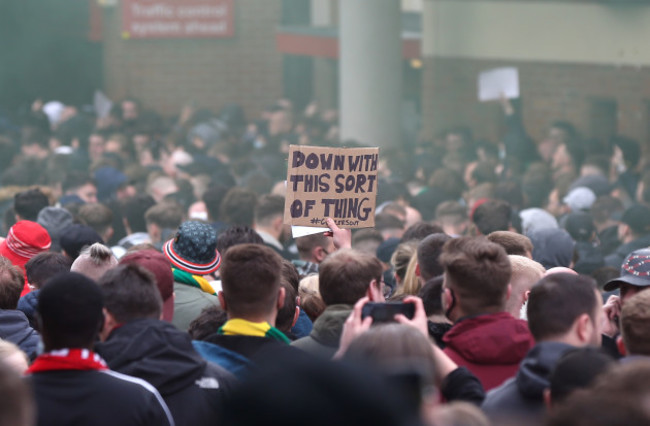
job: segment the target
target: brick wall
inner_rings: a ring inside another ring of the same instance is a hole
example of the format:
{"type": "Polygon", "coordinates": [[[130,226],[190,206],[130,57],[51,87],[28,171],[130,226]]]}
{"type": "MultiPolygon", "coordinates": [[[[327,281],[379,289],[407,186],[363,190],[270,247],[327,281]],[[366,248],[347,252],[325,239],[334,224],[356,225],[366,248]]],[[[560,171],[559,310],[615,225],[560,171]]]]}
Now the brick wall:
{"type": "Polygon", "coordinates": [[[477,101],[477,76],[483,70],[505,66],[514,66],[519,69],[520,85],[524,114],[524,122],[530,135],[537,140],[543,136],[545,130],[551,122],[557,119],[567,120],[575,124],[582,134],[590,136],[594,118],[591,113],[593,102],[600,100],[614,100],[617,104],[616,129],[619,133],[633,137],[646,144],[650,141],[648,131],[650,92],[650,70],[640,67],[549,63],[442,58],[425,59],[423,74],[423,119],[426,135],[457,124],[466,124],[472,127],[476,137],[484,137],[494,141],[502,134],[501,111],[497,102],[481,103],[477,101]]]}
{"type": "Polygon", "coordinates": [[[104,81],[106,94],[114,100],[128,95],[137,97],[147,106],[166,114],[178,113],[181,105],[188,100],[195,100],[200,105],[217,110],[225,104],[235,102],[241,104],[249,117],[255,117],[259,111],[282,95],[282,55],[275,50],[275,30],[281,18],[281,0],[236,0],[234,38],[223,39],[122,40],[121,35],[121,12],[119,6],[104,10],[104,81]]]}

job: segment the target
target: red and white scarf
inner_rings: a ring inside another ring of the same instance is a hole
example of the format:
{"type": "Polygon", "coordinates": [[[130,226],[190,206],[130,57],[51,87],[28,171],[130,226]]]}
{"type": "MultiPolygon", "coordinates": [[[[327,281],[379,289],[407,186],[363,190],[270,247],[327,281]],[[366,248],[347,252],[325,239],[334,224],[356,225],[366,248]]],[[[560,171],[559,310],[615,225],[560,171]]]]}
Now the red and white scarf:
{"type": "Polygon", "coordinates": [[[99,355],[88,349],[81,349],[76,348],[72,349],[61,349],[45,353],[37,357],[33,364],[29,367],[25,374],[28,374],[48,371],[67,370],[106,370],[108,368],[105,362],[99,355]]]}

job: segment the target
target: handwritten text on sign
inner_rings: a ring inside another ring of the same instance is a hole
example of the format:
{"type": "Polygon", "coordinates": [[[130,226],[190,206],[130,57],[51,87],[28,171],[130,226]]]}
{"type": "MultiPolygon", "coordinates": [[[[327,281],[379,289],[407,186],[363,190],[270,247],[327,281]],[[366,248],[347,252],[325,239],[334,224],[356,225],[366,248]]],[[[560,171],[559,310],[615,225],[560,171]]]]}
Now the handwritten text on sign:
{"type": "Polygon", "coordinates": [[[333,218],[339,227],[352,228],[374,227],[374,214],[376,202],[378,157],[378,148],[329,148],[291,145],[288,160],[287,191],[284,222],[290,225],[324,227],[327,216],[333,218]]]}

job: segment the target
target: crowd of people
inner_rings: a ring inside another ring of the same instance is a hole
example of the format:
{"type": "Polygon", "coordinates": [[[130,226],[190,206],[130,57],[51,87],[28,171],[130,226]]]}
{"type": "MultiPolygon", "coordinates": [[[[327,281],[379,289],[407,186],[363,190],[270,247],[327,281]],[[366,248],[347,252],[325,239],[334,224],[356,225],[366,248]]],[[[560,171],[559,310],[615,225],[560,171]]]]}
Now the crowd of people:
{"type": "Polygon", "coordinates": [[[132,98],[115,104],[106,118],[59,102],[35,102],[28,111],[0,117],[0,391],[0,425],[206,425],[283,424],[346,425],[645,425],[650,423],[650,291],[650,229],[650,174],[640,142],[623,136],[585,140],[570,122],[552,122],[545,137],[536,142],[526,133],[519,105],[502,100],[505,135],[498,142],[476,139],[467,127],[450,128],[432,138],[381,150],[374,229],[341,229],[328,218],[328,232],[293,238],[283,218],[289,144],[358,147],[360,142],[339,140],[336,111],[320,111],[314,103],[300,112],[285,98],[265,109],[257,119],[248,119],[238,105],[227,105],[217,114],[188,102],[176,117],[165,118],[132,98]],[[402,312],[384,317],[367,313],[389,308],[402,312]]]}

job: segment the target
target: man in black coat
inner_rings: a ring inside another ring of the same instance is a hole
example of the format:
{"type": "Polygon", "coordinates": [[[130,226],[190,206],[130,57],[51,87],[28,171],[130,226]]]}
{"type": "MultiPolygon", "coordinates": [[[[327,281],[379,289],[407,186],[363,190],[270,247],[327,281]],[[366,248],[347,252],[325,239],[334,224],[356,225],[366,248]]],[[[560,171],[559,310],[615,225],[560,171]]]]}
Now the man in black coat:
{"type": "Polygon", "coordinates": [[[45,351],[42,355],[38,356],[27,372],[34,394],[37,410],[37,425],[61,426],[72,425],[173,426],[174,422],[167,406],[156,389],[143,380],[108,370],[105,361],[92,350],[103,320],[103,297],[100,289],[95,282],[80,274],[67,272],[53,277],[39,293],[38,315],[45,351]]]}
{"type": "Polygon", "coordinates": [[[161,321],[162,300],[155,283],[155,277],[151,272],[136,264],[125,264],[108,271],[99,281],[105,300],[105,318],[103,330],[100,334],[102,342],[97,345],[97,351],[107,362],[111,369],[143,379],[152,384],[161,394],[168,406],[176,423],[180,425],[191,425],[215,424],[219,422],[223,396],[230,391],[234,381],[233,376],[219,366],[207,362],[193,349],[190,336],[167,322],[161,321]]]}

